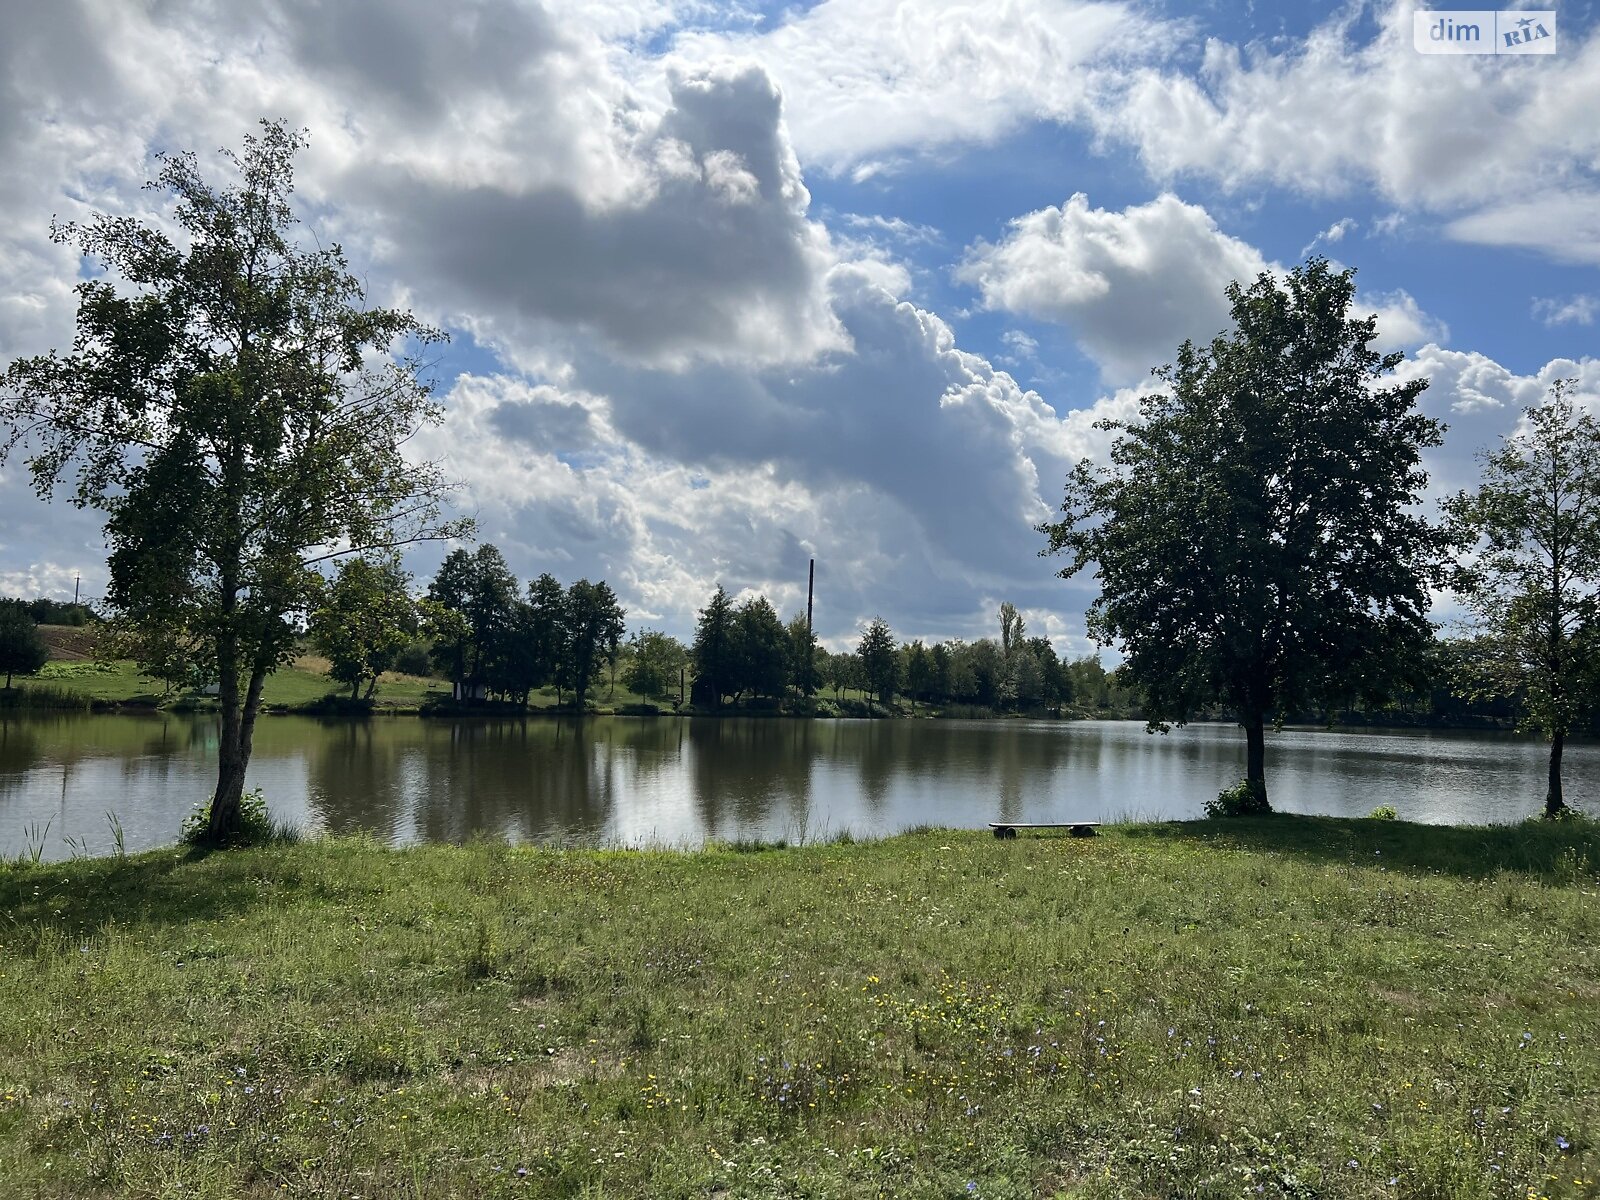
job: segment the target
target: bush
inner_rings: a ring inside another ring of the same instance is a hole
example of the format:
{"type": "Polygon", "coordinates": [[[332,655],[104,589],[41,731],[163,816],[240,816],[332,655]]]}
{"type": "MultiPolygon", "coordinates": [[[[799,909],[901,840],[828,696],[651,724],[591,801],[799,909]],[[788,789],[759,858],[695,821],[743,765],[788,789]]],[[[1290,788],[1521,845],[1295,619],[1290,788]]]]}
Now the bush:
{"type": "MultiPolygon", "coordinates": [[[[241,796],[241,818],[239,832],[228,846],[239,847],[298,840],[297,831],[290,825],[275,821],[270,815],[261,789],[252,789],[241,796]]],[[[209,801],[197,807],[185,820],[180,831],[180,844],[193,847],[205,844],[209,801]]]]}
{"type": "Polygon", "coordinates": [[[1390,805],[1383,805],[1373,809],[1369,815],[1369,819],[1380,820],[1398,820],[1398,813],[1395,807],[1390,805]]]}
{"type": "Polygon", "coordinates": [[[1271,811],[1266,799],[1264,787],[1246,780],[1220,792],[1216,798],[1205,803],[1205,813],[1208,818],[1234,817],[1266,814],[1271,811]]]}
{"type": "Polygon", "coordinates": [[[433,671],[427,644],[417,640],[401,650],[395,659],[393,669],[400,673],[421,677],[429,677],[433,671]]]}

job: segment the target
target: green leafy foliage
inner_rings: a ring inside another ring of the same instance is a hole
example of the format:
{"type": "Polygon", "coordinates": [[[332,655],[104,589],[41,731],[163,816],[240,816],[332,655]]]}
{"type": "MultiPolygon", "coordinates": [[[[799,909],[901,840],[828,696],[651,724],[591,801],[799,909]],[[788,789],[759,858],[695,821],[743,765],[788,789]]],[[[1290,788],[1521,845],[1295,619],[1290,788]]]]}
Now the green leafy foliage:
{"type": "Polygon", "coordinates": [[[787,664],[790,681],[803,698],[814,694],[818,687],[820,676],[818,665],[819,646],[805,613],[798,613],[789,622],[786,629],[788,639],[787,654],[787,664]]]}
{"type": "Polygon", "coordinates": [[[737,672],[734,690],[755,697],[778,699],[784,695],[789,681],[790,637],[770,602],[763,596],[752,596],[736,609],[737,672]]]}
{"type": "Polygon", "coordinates": [[[691,652],[696,672],[695,689],[697,705],[707,703],[713,707],[720,706],[723,698],[736,692],[739,671],[736,617],[731,599],[720,584],[705,607],[698,613],[696,633],[691,652]]]}
{"type": "Polygon", "coordinates": [[[329,676],[351,687],[351,699],[358,697],[364,684],[366,698],[372,698],[380,675],[394,666],[399,653],[411,643],[418,629],[417,609],[409,594],[410,576],[403,570],[396,555],[349,558],[340,563],[321,604],[312,615],[310,626],[311,643],[330,661],[329,676]]]}
{"type": "Polygon", "coordinates": [[[34,675],[49,661],[49,649],[41,636],[33,619],[20,604],[0,603],[0,674],[5,675],[5,688],[10,690],[14,675],[34,675]]]}
{"type": "Polygon", "coordinates": [[[573,691],[575,704],[581,712],[599,664],[615,659],[625,628],[625,612],[607,583],[578,580],[567,588],[563,609],[561,656],[557,665],[557,674],[573,691]]]}
{"type": "Polygon", "coordinates": [[[892,701],[900,680],[899,664],[894,636],[887,623],[880,616],[872,620],[862,635],[856,654],[860,664],[861,675],[865,688],[874,695],[879,704],[886,705],[892,701]]]}
{"type": "Polygon", "coordinates": [[[265,122],[240,153],[223,152],[235,181],[220,188],[204,179],[193,154],[165,155],[152,189],[171,201],[170,220],[161,224],[105,215],[54,226],[51,235],[106,269],[79,283],[75,334],[70,351],[17,360],[5,371],[0,421],[11,429],[3,454],[22,451],[40,495],[64,489],[75,503],[102,511],[110,551],[107,602],[127,652],[148,673],[175,685],[217,682],[222,716],[209,836],[221,843],[238,833],[243,781],[264,681],[292,655],[299,627],[321,592],[319,561],[464,531],[439,515],[449,488],[435,465],[408,460],[400,446],[441,414],[422,375],[424,351],[444,336],[402,311],[369,307],[340,247],[300,238],[291,206],[294,159],[305,139],[281,123],[265,122]]]}
{"type": "Polygon", "coordinates": [[[263,792],[258,788],[241,793],[238,826],[221,842],[209,833],[209,805],[198,806],[184,821],[180,828],[179,841],[181,845],[217,848],[235,848],[264,845],[276,841],[294,840],[287,827],[279,825],[270,815],[263,792]]]}
{"type": "Polygon", "coordinates": [[[1314,257],[1281,281],[1265,273],[1248,287],[1228,287],[1234,328],[1203,347],[1186,341],[1173,364],[1158,371],[1166,389],[1141,399],[1138,418],[1100,424],[1117,435],[1107,467],[1084,460],[1068,477],[1060,521],[1043,525],[1048,554],[1065,554],[1064,578],[1093,565],[1101,588],[1088,620],[1096,640],[1120,647],[1152,727],[1186,720],[1218,702],[1236,713],[1248,732],[1247,777],[1265,794],[1263,725],[1291,711],[1359,699],[1382,702],[1396,687],[1417,684],[1430,638],[1428,586],[1440,576],[1448,539],[1417,511],[1426,485],[1420,451],[1439,443],[1442,427],[1415,408],[1427,380],[1395,381],[1391,374],[1404,357],[1375,351],[1376,318],[1352,315],[1354,276],[1314,257]]]}
{"type": "Polygon", "coordinates": [[[1254,781],[1246,779],[1223,791],[1212,800],[1205,802],[1204,810],[1208,818],[1242,817],[1263,815],[1271,811],[1263,788],[1254,781]]]}
{"type": "Polygon", "coordinates": [[[426,599],[438,608],[429,610],[435,664],[439,671],[458,685],[489,686],[493,675],[502,666],[507,642],[515,622],[519,585],[497,546],[485,544],[472,551],[459,548],[448,554],[428,589],[426,599]]]}
{"type": "Polygon", "coordinates": [[[1463,674],[1479,694],[1517,696],[1523,728],[1543,734],[1551,741],[1545,804],[1548,816],[1565,808],[1561,772],[1565,738],[1600,702],[1600,422],[1574,404],[1569,393],[1576,381],[1556,381],[1545,404],[1527,409],[1523,427],[1485,457],[1480,487],[1454,496],[1445,505],[1459,540],[1474,553],[1455,575],[1454,586],[1470,607],[1475,637],[1464,647],[1463,674]]]}
{"type": "Polygon", "coordinates": [[[629,660],[623,674],[625,685],[636,694],[652,699],[663,699],[676,696],[680,685],[681,672],[687,666],[688,652],[682,644],[668,634],[650,629],[643,629],[635,633],[629,644],[629,660]]]}

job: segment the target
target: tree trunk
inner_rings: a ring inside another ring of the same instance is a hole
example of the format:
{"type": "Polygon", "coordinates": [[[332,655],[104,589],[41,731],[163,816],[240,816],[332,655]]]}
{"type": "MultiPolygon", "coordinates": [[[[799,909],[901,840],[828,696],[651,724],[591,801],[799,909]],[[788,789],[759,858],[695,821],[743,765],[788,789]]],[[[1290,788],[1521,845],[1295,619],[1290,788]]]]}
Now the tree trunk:
{"type": "Polygon", "coordinates": [[[210,807],[204,841],[211,846],[224,845],[240,833],[243,786],[253,746],[253,730],[260,703],[261,691],[267,672],[259,662],[254,668],[244,698],[239,698],[237,674],[225,672],[220,683],[223,711],[219,755],[218,785],[210,807]]]}
{"type": "Polygon", "coordinates": [[[236,683],[229,689],[225,682],[222,688],[232,691],[231,703],[224,702],[219,744],[218,782],[210,807],[204,841],[211,845],[221,845],[238,831],[240,824],[240,807],[247,761],[241,752],[240,734],[242,725],[236,683]]]}
{"type": "Polygon", "coordinates": [[[1564,801],[1561,774],[1561,767],[1564,745],[1565,731],[1558,730],[1552,736],[1548,767],[1548,781],[1545,802],[1544,817],[1551,818],[1559,816],[1567,809],[1564,801]]]}
{"type": "Polygon", "coordinates": [[[1270,811],[1270,805],[1267,799],[1264,768],[1265,762],[1264,715],[1260,713],[1248,714],[1245,724],[1247,736],[1247,752],[1246,783],[1255,790],[1263,811],[1270,811]]]}

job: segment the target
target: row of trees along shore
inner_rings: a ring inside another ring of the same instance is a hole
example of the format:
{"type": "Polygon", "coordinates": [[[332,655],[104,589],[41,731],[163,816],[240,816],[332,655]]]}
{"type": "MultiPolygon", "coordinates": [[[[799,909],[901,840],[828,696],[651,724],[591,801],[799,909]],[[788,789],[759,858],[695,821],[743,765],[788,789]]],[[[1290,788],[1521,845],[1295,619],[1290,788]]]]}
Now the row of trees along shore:
{"type": "Polygon", "coordinates": [[[1061,712],[1064,705],[1121,713],[1137,706],[1137,697],[1093,655],[1063,662],[1047,638],[1027,638],[1023,617],[1010,603],[1000,605],[1000,638],[900,643],[881,618],[866,624],[855,647],[831,654],[811,635],[804,613],[783,622],[769,601],[757,593],[737,603],[720,586],[697,616],[696,632],[690,646],[659,630],[641,628],[624,641],[626,612],[607,583],[580,580],[565,587],[547,572],[522,587],[496,545],[452,550],[420,599],[410,595],[410,578],[393,555],[342,561],[310,618],[309,641],[329,662],[329,676],[350,687],[352,698],[373,696],[382,673],[403,664],[416,671],[420,649],[433,674],[453,682],[456,698],[526,705],[535,690],[554,687],[557,701],[583,711],[594,680],[605,671],[635,694],[652,701],[691,702],[696,711],[761,708],[831,692],[840,703],[848,691],[866,693],[883,710],[903,696],[912,705],[959,706],[979,712],[1061,712]]]}
{"type": "MultiPolygon", "coordinates": [[[[1099,589],[1088,627],[1124,657],[1118,672],[1157,729],[1223,709],[1245,726],[1248,769],[1233,806],[1267,812],[1264,729],[1299,712],[1383,705],[1426,686],[1432,593],[1449,589],[1463,600],[1471,627],[1462,660],[1487,690],[1518,697],[1523,724],[1551,739],[1546,812],[1564,812],[1560,770],[1564,741],[1595,704],[1600,574],[1600,433],[1563,382],[1485,462],[1481,485],[1447,500],[1440,521],[1425,518],[1423,452],[1440,444],[1444,427],[1416,407],[1427,380],[1399,371],[1404,355],[1376,351],[1376,317],[1355,315],[1353,274],[1313,257],[1301,268],[1228,287],[1233,327],[1205,344],[1185,342],[1133,419],[1101,423],[1115,436],[1109,463],[1083,462],[1069,474],[1060,519],[1040,525],[1045,553],[1065,556],[1064,577],[1091,571],[1099,589]]],[[[289,202],[302,134],[266,120],[230,163],[232,182],[219,188],[202,178],[192,154],[164,155],[153,187],[175,202],[168,225],[110,216],[52,225],[51,235],[106,269],[77,283],[77,328],[70,351],[15,360],[0,379],[1,464],[21,449],[41,497],[60,491],[104,515],[110,577],[104,601],[121,643],[145,673],[169,682],[218,681],[221,712],[217,780],[203,839],[221,845],[238,836],[243,782],[265,679],[294,655],[307,626],[361,593],[396,594],[398,550],[417,541],[470,538],[472,521],[446,516],[454,489],[438,467],[402,452],[441,412],[425,370],[442,335],[404,311],[370,307],[340,248],[297,235],[289,202]]],[[[451,554],[420,619],[458,683],[515,698],[544,678],[582,698],[599,662],[618,654],[622,613],[606,585],[535,580],[524,597],[486,549],[451,554]],[[503,627],[474,610],[482,586],[505,602],[503,627]]],[[[868,627],[856,654],[861,685],[876,696],[1062,700],[1071,674],[1017,623],[995,646],[900,648],[881,621],[868,627]]],[[[814,653],[779,659],[797,635],[759,598],[736,605],[723,593],[703,611],[691,653],[710,701],[843,684],[833,659],[814,653]]],[[[640,633],[638,658],[667,679],[675,651],[664,635],[640,633]]]]}

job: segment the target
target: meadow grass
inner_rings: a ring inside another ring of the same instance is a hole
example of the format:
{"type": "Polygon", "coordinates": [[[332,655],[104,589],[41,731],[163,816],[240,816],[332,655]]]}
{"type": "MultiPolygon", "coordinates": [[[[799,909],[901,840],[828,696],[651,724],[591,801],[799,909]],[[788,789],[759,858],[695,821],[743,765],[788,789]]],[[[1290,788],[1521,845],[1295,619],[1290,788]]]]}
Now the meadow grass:
{"type": "Polygon", "coordinates": [[[389,850],[364,841],[312,841],[197,857],[175,851],[0,870],[0,1194],[26,1196],[1112,1197],[1117,1196],[1516,1197],[1594,1195],[1600,1175],[1600,836],[1592,823],[1471,829],[1279,816],[1267,819],[1112,827],[1095,839],[925,830],[880,842],[674,852],[556,850],[485,843],[389,850]]]}
{"type": "MultiPolygon", "coordinates": [[[[182,701],[203,707],[216,704],[214,697],[169,691],[163,683],[141,673],[131,661],[106,663],[62,661],[49,663],[36,678],[16,680],[19,690],[33,689],[75,694],[97,702],[146,706],[182,701]]],[[[266,706],[297,707],[318,703],[329,696],[348,697],[348,690],[322,672],[302,666],[286,666],[269,677],[262,693],[266,706]]],[[[375,699],[376,708],[413,708],[431,697],[449,693],[449,684],[436,680],[387,672],[380,682],[375,699]]]]}

